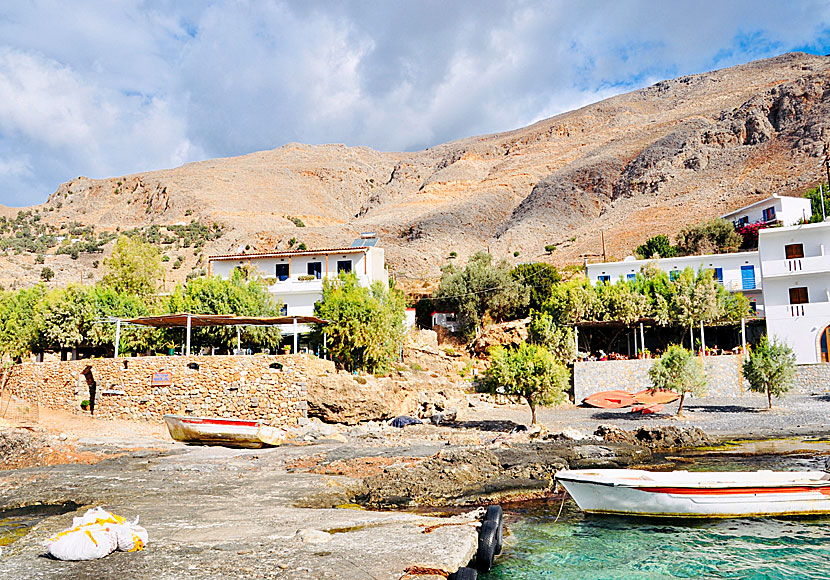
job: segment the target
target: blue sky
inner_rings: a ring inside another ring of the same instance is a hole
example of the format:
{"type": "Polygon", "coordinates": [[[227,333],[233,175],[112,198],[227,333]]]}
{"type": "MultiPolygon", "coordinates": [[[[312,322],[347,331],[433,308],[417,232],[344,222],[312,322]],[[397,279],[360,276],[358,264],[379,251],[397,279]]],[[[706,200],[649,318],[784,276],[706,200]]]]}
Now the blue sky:
{"type": "Polygon", "coordinates": [[[177,166],[186,162],[275,148],[290,142],[360,144],[382,150],[414,150],[473,135],[514,129],[570,109],[672,77],[720,68],[796,50],[830,54],[830,3],[825,0],[613,1],[456,0],[278,1],[96,1],[34,2],[6,2],[0,9],[0,204],[18,206],[40,203],[64,181],[80,175],[106,177],[177,166]]]}

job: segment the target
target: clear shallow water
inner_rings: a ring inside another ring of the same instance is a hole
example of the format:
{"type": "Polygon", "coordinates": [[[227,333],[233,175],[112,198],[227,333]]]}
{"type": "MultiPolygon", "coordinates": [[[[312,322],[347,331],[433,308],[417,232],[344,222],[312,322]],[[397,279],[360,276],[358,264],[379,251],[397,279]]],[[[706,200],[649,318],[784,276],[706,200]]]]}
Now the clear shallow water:
{"type": "MultiPolygon", "coordinates": [[[[506,511],[507,532],[504,551],[491,573],[482,576],[485,580],[506,579],[517,580],[552,578],[565,580],[703,578],[794,580],[826,577],[830,558],[830,517],[794,519],[754,518],[707,521],[585,516],[571,499],[566,500],[559,520],[554,523],[562,502],[557,498],[547,502],[506,511]]],[[[825,457],[802,453],[795,455],[773,455],[749,457],[700,457],[692,464],[677,465],[677,469],[700,470],[747,470],[760,469],[799,470],[822,469],[825,457]]]]}

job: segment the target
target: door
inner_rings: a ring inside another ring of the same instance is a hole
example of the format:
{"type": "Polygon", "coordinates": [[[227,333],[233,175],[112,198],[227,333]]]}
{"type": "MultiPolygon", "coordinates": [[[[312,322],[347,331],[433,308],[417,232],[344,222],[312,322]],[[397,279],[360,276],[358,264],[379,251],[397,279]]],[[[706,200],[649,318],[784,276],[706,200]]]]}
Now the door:
{"type": "Polygon", "coordinates": [[[753,265],[747,265],[741,266],[741,270],[742,290],[751,290],[756,288],[755,281],[755,274],[753,265]]]}
{"type": "Polygon", "coordinates": [[[830,362],[830,326],[827,326],[822,332],[820,340],[821,362],[825,363],[830,362]]]}

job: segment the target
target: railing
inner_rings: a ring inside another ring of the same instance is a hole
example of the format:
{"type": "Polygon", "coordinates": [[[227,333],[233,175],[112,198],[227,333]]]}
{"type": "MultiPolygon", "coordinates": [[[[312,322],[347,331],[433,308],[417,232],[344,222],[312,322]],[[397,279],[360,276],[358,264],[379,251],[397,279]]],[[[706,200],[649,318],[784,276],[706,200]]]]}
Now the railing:
{"type": "Polygon", "coordinates": [[[799,304],[769,305],[765,305],[766,317],[768,320],[781,319],[796,319],[806,317],[814,317],[818,316],[823,317],[830,316],[830,302],[824,301],[822,302],[815,302],[799,304]]]}
{"type": "Polygon", "coordinates": [[[780,260],[765,260],[763,264],[763,275],[766,277],[787,275],[791,273],[802,273],[806,274],[813,273],[826,272],[830,271],[830,256],[823,255],[795,258],[780,260]]]}

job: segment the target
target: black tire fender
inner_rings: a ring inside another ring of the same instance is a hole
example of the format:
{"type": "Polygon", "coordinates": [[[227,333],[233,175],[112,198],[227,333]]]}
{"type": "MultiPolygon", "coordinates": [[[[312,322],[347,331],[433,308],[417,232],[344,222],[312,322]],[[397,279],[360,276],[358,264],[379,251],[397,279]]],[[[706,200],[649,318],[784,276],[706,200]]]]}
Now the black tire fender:
{"type": "Polygon", "coordinates": [[[475,559],[475,567],[479,572],[486,573],[490,571],[494,560],[497,536],[497,523],[492,521],[485,521],[482,525],[479,534],[478,546],[475,559]]]}
{"type": "Polygon", "coordinates": [[[497,533],[495,551],[495,555],[501,554],[503,546],[503,511],[500,505],[490,505],[487,509],[484,519],[485,522],[492,521],[497,523],[497,533]]]}
{"type": "Polygon", "coordinates": [[[477,580],[477,574],[476,570],[468,567],[461,567],[458,571],[454,573],[449,575],[448,580],[477,580]]]}

